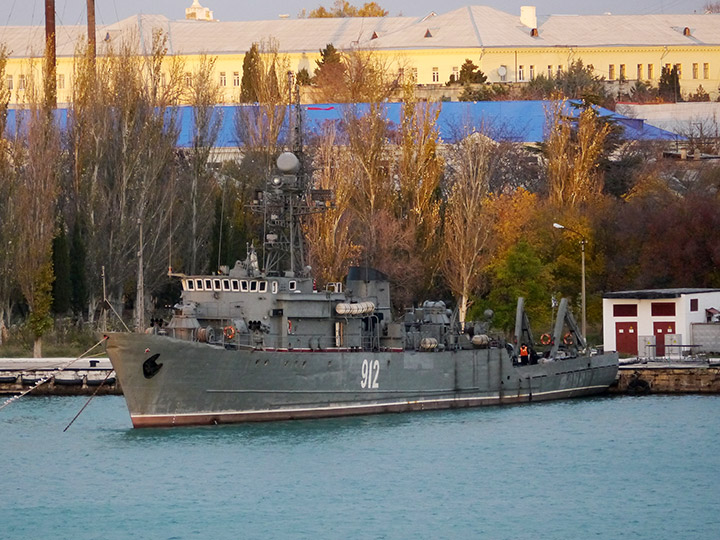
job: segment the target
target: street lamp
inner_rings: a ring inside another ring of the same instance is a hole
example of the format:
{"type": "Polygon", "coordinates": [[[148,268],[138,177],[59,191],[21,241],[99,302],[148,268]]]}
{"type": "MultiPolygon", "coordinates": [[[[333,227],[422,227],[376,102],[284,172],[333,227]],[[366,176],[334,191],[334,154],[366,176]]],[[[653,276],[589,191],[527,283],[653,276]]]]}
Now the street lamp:
{"type": "Polygon", "coordinates": [[[586,290],[585,267],[585,248],[586,240],[583,234],[570,228],[558,223],[553,223],[554,228],[566,230],[580,236],[581,252],[581,296],[582,318],[582,333],[584,338],[587,339],[586,328],[586,290]]]}

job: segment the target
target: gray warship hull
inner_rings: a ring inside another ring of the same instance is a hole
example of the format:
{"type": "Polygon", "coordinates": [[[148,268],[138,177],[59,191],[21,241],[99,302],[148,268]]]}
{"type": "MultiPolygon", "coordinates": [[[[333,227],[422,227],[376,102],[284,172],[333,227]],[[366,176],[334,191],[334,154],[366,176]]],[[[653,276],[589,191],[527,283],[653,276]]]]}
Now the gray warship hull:
{"type": "Polygon", "coordinates": [[[224,347],[151,334],[109,333],[107,337],[106,350],[120,381],[134,427],[151,427],[232,423],[471,407],[540,401],[593,395],[604,392],[616,378],[618,362],[616,353],[574,357],[528,365],[517,365],[504,347],[447,351],[387,350],[381,351],[286,349],[278,350],[242,349],[228,350],[224,347]]]}

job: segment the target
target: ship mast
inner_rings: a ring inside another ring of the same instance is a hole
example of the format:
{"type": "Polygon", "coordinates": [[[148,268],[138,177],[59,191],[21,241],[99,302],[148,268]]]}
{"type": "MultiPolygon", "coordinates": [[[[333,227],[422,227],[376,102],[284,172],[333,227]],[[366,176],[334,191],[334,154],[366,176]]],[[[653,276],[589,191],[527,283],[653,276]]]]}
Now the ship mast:
{"type": "MultiPolygon", "coordinates": [[[[305,245],[302,222],[306,216],[324,211],[332,202],[332,193],[328,190],[315,190],[309,188],[309,178],[304,166],[302,136],[302,116],[299,86],[294,84],[294,114],[289,115],[292,137],[291,151],[283,152],[277,159],[275,173],[270,176],[263,191],[258,193],[250,208],[257,213],[262,213],[264,217],[264,271],[265,275],[305,276],[308,272],[305,256],[305,245]]],[[[293,81],[290,77],[291,95],[293,91],[293,81]]]]}

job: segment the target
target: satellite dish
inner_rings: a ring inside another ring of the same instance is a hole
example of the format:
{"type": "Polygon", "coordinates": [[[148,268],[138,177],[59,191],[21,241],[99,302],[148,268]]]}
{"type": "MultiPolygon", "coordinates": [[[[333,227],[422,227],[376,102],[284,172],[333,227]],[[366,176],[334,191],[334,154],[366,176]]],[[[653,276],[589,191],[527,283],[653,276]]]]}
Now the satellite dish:
{"type": "Polygon", "coordinates": [[[497,71],[500,76],[503,77],[507,74],[507,70],[506,66],[503,65],[499,67],[497,71]]]}

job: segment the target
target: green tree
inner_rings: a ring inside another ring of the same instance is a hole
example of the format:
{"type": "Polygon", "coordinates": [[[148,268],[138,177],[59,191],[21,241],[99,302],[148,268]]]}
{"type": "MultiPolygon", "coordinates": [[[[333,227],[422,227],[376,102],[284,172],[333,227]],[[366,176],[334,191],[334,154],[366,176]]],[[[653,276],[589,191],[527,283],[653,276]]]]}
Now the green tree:
{"type": "Polygon", "coordinates": [[[478,68],[470,59],[466,59],[460,70],[458,80],[459,83],[465,86],[471,84],[481,84],[486,82],[487,76],[481,71],[478,68]]]}
{"type": "Polygon", "coordinates": [[[552,293],[552,277],[548,267],[541,259],[531,245],[524,240],[521,240],[507,252],[505,257],[494,265],[491,271],[491,291],[488,298],[490,304],[495,312],[494,325],[506,331],[510,331],[514,328],[517,298],[521,297],[525,298],[525,308],[530,320],[540,327],[548,327],[550,322],[550,315],[549,310],[552,293]]]}
{"type": "Polygon", "coordinates": [[[308,86],[312,84],[313,80],[308,71],[307,68],[302,68],[297,72],[296,79],[296,83],[301,86],[308,86]]]}
{"type": "Polygon", "coordinates": [[[70,279],[72,291],[71,301],[72,305],[72,309],[75,314],[81,317],[87,305],[88,297],[86,271],[86,261],[87,257],[82,230],[82,220],[77,218],[72,230],[70,246],[69,251],[71,263],[70,272],[70,279]]]}
{"type": "Polygon", "coordinates": [[[567,70],[558,72],[554,79],[556,89],[565,97],[569,99],[581,99],[587,103],[600,104],[606,102],[608,97],[604,85],[604,77],[596,76],[592,66],[585,66],[582,60],[578,59],[570,64],[567,70]]]}
{"type": "Polygon", "coordinates": [[[54,272],[54,279],[52,283],[52,312],[57,315],[64,315],[71,309],[72,289],[70,275],[70,259],[69,248],[66,234],[64,224],[61,223],[55,236],[52,243],[52,261],[54,272]]]}
{"type": "Polygon", "coordinates": [[[677,66],[673,66],[670,70],[667,66],[662,68],[661,76],[659,81],[658,92],[660,98],[666,102],[683,102],[680,87],[678,70],[677,66]]]}
{"type": "Polygon", "coordinates": [[[250,49],[245,55],[243,61],[243,72],[241,82],[240,103],[253,103],[258,101],[258,94],[256,86],[258,80],[261,76],[261,61],[258,43],[253,43],[250,49]]]}

